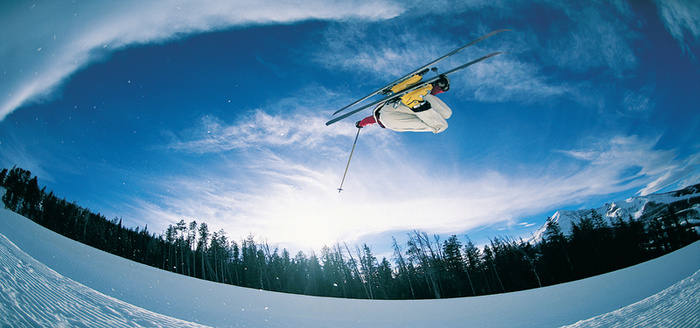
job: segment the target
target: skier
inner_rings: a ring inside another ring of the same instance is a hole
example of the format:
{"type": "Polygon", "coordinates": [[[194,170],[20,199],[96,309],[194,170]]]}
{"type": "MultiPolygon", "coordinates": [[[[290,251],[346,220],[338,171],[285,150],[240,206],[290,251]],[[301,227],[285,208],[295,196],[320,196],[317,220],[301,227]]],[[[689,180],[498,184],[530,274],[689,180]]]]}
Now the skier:
{"type": "MultiPolygon", "coordinates": [[[[439,133],[445,130],[448,126],[446,119],[450,118],[452,111],[446,104],[436,97],[436,95],[449,90],[449,80],[446,75],[441,75],[439,79],[433,83],[420,88],[401,97],[399,101],[381,103],[374,109],[373,114],[355,123],[357,128],[361,128],[375,124],[396,131],[402,132],[406,131],[439,133]]],[[[397,93],[418,83],[422,79],[422,75],[415,75],[390,89],[393,93],[397,93]]]]}

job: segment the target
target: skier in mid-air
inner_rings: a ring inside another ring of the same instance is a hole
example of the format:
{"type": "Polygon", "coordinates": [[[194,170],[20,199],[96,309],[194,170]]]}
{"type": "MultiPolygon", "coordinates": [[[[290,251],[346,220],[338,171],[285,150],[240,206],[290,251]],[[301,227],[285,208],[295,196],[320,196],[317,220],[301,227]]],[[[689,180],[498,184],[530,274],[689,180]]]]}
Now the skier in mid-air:
{"type": "Polygon", "coordinates": [[[434,65],[449,57],[494,35],[509,30],[505,29],[499,29],[486,34],[430,62],[340,109],[333,113],[334,118],[325,123],[328,126],[372,106],[378,105],[374,110],[372,115],[356,123],[359,132],[362,127],[377,123],[381,126],[396,131],[431,131],[435,133],[439,133],[447,128],[446,119],[451,116],[451,110],[440,100],[434,96],[449,89],[448,75],[455,73],[475,64],[503,53],[504,52],[494,52],[461,65],[427,80],[423,81],[424,75],[430,71],[438,72],[434,65]],[[385,95],[385,98],[358,107],[354,107],[377,94],[385,95]]]}
{"type": "MultiPolygon", "coordinates": [[[[401,132],[407,131],[440,133],[448,127],[447,120],[451,116],[452,112],[450,108],[435,95],[449,90],[449,79],[443,75],[436,81],[400,97],[400,101],[379,103],[371,115],[356,123],[356,127],[360,128],[376,124],[382,127],[401,132]]],[[[394,94],[420,82],[422,76],[415,75],[390,89],[394,94]]]]}
{"type": "Polygon", "coordinates": [[[363,127],[377,124],[384,128],[400,132],[409,131],[419,132],[424,131],[439,133],[448,128],[447,120],[451,117],[452,111],[446,104],[436,97],[436,95],[449,90],[450,84],[447,76],[475,64],[503,53],[504,52],[493,52],[447,71],[429,79],[423,80],[424,75],[431,71],[437,72],[437,67],[433,66],[439,62],[479,42],[496,34],[510,30],[500,29],[486,34],[448,53],[359,99],[333,113],[334,117],[324,124],[328,126],[361,111],[376,105],[371,115],[366,117],[355,124],[358,129],[338,192],[342,191],[343,184],[353,155],[359,134],[363,127]],[[355,108],[355,106],[378,94],[386,95],[384,98],[355,108]]]}

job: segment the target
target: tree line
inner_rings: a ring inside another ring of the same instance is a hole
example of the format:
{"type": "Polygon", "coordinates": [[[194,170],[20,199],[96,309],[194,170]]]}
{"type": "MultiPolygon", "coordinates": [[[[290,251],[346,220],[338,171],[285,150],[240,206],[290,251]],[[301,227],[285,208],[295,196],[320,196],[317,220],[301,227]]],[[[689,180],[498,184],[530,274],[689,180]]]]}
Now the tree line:
{"type": "Polygon", "coordinates": [[[486,295],[546,286],[588,277],[633,265],[665,254],[700,239],[693,222],[698,219],[698,212],[691,207],[700,202],[700,196],[672,204],[653,204],[643,217],[636,219],[631,217],[606,220],[594,210],[574,224],[566,235],[556,221],[549,219],[543,239],[534,243],[496,236],[480,249],[466,235],[463,242],[455,234],[444,240],[439,236],[417,231],[408,234],[406,243],[400,243],[394,238],[391,260],[384,258],[379,260],[368,245],[337,244],[323,247],[319,254],[298,252],[294,255],[250,234],[240,242],[230,239],[224,230],[210,231],[207,223],[183,220],[168,227],[164,232],[156,234],[147,229],[123,227],[119,217],[111,220],[39,188],[37,179],[28,171],[16,167],[0,171],[0,184],[5,190],[2,200],[6,208],[25,216],[45,227],[70,238],[125,258],[176,273],[218,282],[259,289],[308,295],[370,299],[426,299],[486,295]]]}

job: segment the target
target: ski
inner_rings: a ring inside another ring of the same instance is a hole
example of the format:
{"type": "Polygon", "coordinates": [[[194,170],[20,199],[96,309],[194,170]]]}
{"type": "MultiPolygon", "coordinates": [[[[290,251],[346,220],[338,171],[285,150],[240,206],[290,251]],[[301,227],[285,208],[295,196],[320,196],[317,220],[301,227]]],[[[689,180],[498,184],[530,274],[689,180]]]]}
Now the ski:
{"type": "MultiPolygon", "coordinates": [[[[391,101],[426,85],[437,81],[440,77],[439,75],[430,79],[423,81],[397,93],[387,96],[384,98],[360,107],[332,119],[325,123],[328,126],[365,109],[381,103],[391,101]]],[[[440,74],[447,76],[470,66],[495,56],[502,54],[504,52],[494,52],[454,68],[444,73],[440,74]]]]}
{"type": "Polygon", "coordinates": [[[431,62],[426,64],[403,76],[397,79],[383,87],[378,89],[362,98],[340,109],[333,113],[333,116],[371,97],[380,93],[387,93],[391,88],[410,77],[417,74],[419,75],[423,75],[429,71],[430,67],[449,57],[454,55],[463,50],[482,41],[487,38],[499,33],[511,30],[505,29],[499,29],[486,34],[456,49],[449,53],[442,56],[431,62]]]}

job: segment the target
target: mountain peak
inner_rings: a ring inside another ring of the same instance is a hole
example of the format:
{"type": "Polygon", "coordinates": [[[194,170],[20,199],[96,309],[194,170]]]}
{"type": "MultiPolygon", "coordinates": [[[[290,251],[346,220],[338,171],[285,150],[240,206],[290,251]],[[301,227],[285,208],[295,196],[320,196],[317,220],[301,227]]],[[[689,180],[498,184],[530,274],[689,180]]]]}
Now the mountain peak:
{"type": "Polygon", "coordinates": [[[565,235],[569,235],[574,223],[579,221],[583,218],[590,218],[593,212],[596,212],[604,218],[610,220],[620,218],[627,221],[631,219],[637,220],[641,219],[647,215],[655,213],[659,211],[660,206],[665,208],[673,204],[674,210],[678,213],[684,213],[691,214],[690,211],[694,211],[697,216],[700,211],[700,184],[696,184],[683,189],[669,192],[659,193],[642,196],[631,197],[625,200],[612,202],[595,209],[569,210],[558,210],[535,232],[529,242],[535,243],[541,241],[543,237],[549,222],[557,222],[565,235]]]}

